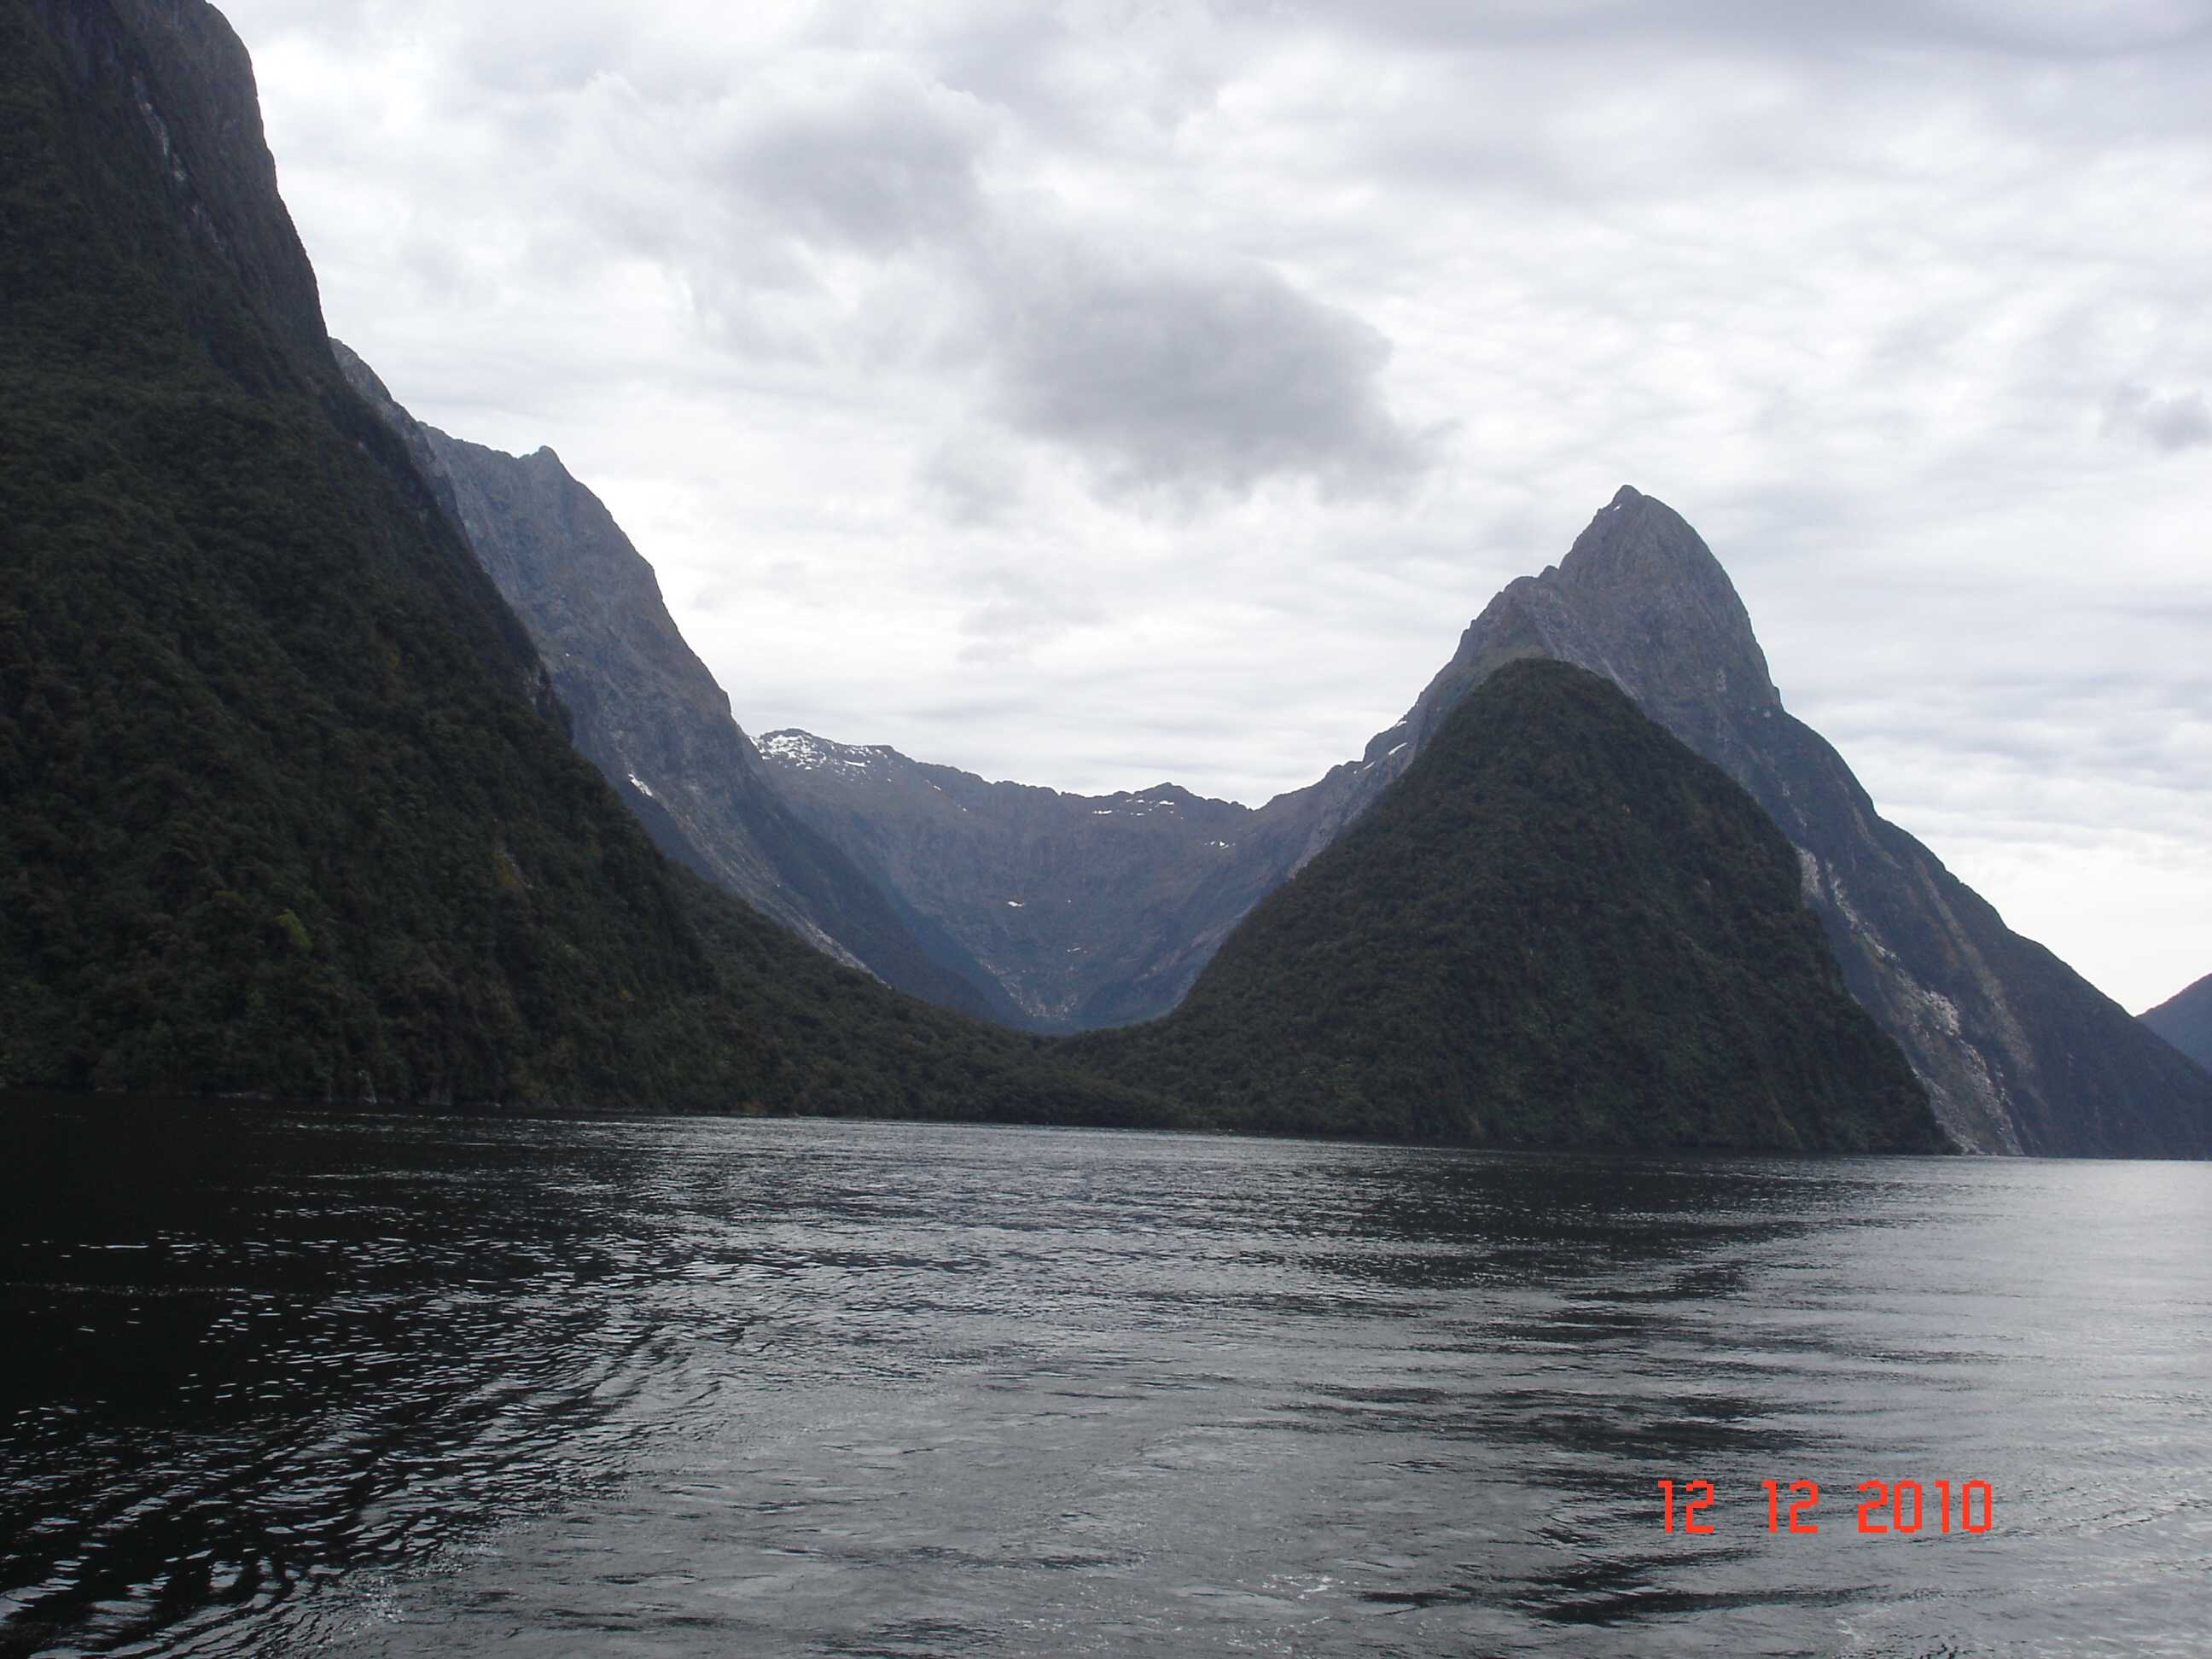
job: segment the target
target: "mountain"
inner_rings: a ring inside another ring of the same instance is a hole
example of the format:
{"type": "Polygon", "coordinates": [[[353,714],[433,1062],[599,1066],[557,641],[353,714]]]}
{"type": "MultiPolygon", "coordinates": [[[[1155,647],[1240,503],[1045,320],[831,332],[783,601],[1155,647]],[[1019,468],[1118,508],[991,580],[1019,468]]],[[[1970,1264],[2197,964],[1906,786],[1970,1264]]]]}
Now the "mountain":
{"type": "Polygon", "coordinates": [[[1125,1122],[1173,1121],[1162,1100],[1049,1069],[1034,1043],[918,1004],[830,959],[665,860],[597,771],[574,751],[552,677],[400,441],[345,383],[325,332],[314,279],[279,198],[244,47],[201,0],[0,0],[0,1085],[844,1113],[1125,1122]]]}
{"type": "MultiPolygon", "coordinates": [[[[1885,821],[1835,750],[1784,708],[1742,605],[1718,562],[1692,529],[1662,502],[1624,488],[1555,568],[1510,583],[1469,628],[1452,660],[1424,693],[1407,721],[1413,754],[1458,700],[1505,661],[1540,654],[1589,667],[1620,684],[1645,712],[1742,783],[1798,848],[1808,896],[1824,922],[1852,992],[1899,1042],[1929,1088],[1941,1121],[1966,1146],[1983,1151],[2060,1155],[2212,1156],[2212,1079],[2182,1060],[2046,949],[2009,931],[1995,911],[1910,835],[1885,821]]],[[[1379,788],[1389,768],[1370,765],[1351,796],[1352,811],[1379,788]]]]}
{"type": "Polygon", "coordinates": [[[1656,726],[1602,678],[1558,662],[1530,659],[1504,666],[1438,720],[1422,753],[1357,822],[1237,928],[1176,1012],[1156,1024],[1071,1039],[1069,1052],[1086,1065],[1168,1088],[1204,1115],[1245,1129],[1345,1132],[1479,1144],[1933,1152],[1947,1143],[1899,1051],[1851,998],[1803,895],[1795,850],[1741,787],[1656,726]]]}
{"type": "Polygon", "coordinates": [[[549,668],[553,690],[568,715],[574,743],[638,816],[663,851],[786,925],[821,950],[914,994],[960,1011],[1013,1022],[1018,1011],[987,972],[939,928],[901,916],[891,891],[862,873],[833,842],[792,812],[765,774],[757,750],[732,718],[728,699],[669,617],[654,574],[596,496],[573,477],[550,448],[521,459],[459,440],[414,420],[358,356],[334,341],[335,355],[350,385],[399,436],[549,668]]]}
{"type": "MultiPolygon", "coordinates": [[[[1104,902],[1060,947],[1069,963],[1106,960],[1117,966],[1071,995],[1073,971],[1036,965],[1021,994],[1066,1028],[1147,1020],[1173,1007],[1247,911],[1327,848],[1411,767],[1460,701],[1503,664],[1527,655],[1555,658],[1598,672],[1625,689],[1644,712],[1745,786],[1798,848],[1808,898],[1825,925],[1851,991],[1896,1040],[1929,1088],[1940,1119],[1963,1146],[1992,1153],[2212,1156],[2212,1090],[2203,1075],[2045,949],[2008,931],[1995,911],[1911,836],[1884,820],[1835,750],[1784,708],[1746,610],[1717,558],[1678,514],[1633,489],[1622,489],[1556,567],[1509,585],[1467,629],[1456,652],[1401,720],[1313,786],[1278,797],[1209,841],[1161,839],[1153,848],[1164,865],[1129,879],[1147,895],[1139,926],[1104,902]]],[[[793,805],[922,913],[971,941],[997,898],[995,867],[964,865],[949,844],[927,854],[912,845],[924,823],[892,802],[889,773],[853,772],[789,790],[793,805]]],[[[1012,818],[971,832],[1001,867],[1022,867],[1030,827],[1012,818]]],[[[1003,786],[963,799],[974,817],[1015,797],[1003,786]]]]}
{"type": "MultiPolygon", "coordinates": [[[[1129,988],[1189,947],[1181,919],[1208,884],[1237,867],[1237,852],[1255,815],[1244,805],[1202,799],[1171,785],[1095,798],[982,779],[951,768],[919,763],[888,747],[844,745],[787,729],[763,735],[760,749],[793,806],[877,880],[957,939],[1038,1030],[1085,1029],[1158,1011],[1130,1000],[1129,988]]],[[[1243,896],[1236,915],[1262,895],[1261,888],[1243,896]]]]}
{"type": "Polygon", "coordinates": [[[2142,1023],[2200,1066],[2212,1071],[2212,977],[2208,975],[2165,1003],[2139,1016],[2142,1023]]]}

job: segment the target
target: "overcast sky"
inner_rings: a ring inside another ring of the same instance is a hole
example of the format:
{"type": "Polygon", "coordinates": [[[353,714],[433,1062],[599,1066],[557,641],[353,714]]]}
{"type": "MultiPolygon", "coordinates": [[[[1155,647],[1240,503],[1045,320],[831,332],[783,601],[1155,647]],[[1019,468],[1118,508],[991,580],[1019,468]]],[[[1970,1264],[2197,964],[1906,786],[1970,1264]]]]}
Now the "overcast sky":
{"type": "Polygon", "coordinates": [[[2212,970],[2212,0],[1216,0],[1216,3],[650,0],[230,0],[225,9],[256,55],[271,144],[331,320],[420,418],[517,453],[550,444],[627,527],[749,731],[795,725],[998,776],[1094,792],[1169,781],[1249,802],[1310,781],[1400,715],[1498,586],[1554,561],[1622,482],[1667,500],[1702,530],[1744,592],[1787,703],[1836,743],[1889,816],[2131,1010],[2212,970]]]}

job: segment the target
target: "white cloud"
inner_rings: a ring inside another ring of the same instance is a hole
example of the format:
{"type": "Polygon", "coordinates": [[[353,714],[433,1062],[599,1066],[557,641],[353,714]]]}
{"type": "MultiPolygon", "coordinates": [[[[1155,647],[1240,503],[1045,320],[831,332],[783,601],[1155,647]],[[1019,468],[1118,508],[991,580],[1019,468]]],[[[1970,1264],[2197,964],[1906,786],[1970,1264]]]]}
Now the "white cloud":
{"type": "Polygon", "coordinates": [[[2105,430],[2135,438],[2159,450],[2171,452],[2212,445],[2212,408],[2203,393],[2195,392],[2159,396],[2137,385],[2128,385],[2117,389],[2106,404],[2105,430]]]}

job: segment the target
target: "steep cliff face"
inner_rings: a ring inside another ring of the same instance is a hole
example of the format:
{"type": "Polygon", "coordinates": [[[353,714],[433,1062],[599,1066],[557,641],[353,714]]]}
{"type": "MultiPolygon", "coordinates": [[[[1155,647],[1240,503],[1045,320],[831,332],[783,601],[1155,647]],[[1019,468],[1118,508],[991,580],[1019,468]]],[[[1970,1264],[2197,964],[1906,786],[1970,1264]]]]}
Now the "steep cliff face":
{"type": "MultiPolygon", "coordinates": [[[[197,0],[34,0],[9,32],[27,68],[52,54],[81,97],[75,112],[103,140],[98,152],[61,158],[67,171],[88,182],[94,174],[135,194],[150,184],[167,209],[161,240],[181,241],[191,248],[162,250],[185,325],[219,368],[264,391],[296,383],[297,365],[285,362],[286,347],[313,352],[323,326],[317,283],[277,191],[275,163],[264,140],[251,59],[222,14],[197,0]],[[252,321],[234,301],[245,299],[252,321]],[[261,337],[264,326],[283,342],[261,337]]],[[[35,143],[31,127],[19,124],[9,135],[15,143],[35,143]]]]}
{"type": "Polygon", "coordinates": [[[653,572],[594,494],[575,480],[549,448],[521,459],[456,439],[414,420],[356,353],[333,343],[349,381],[404,441],[543,657],[579,750],[598,767],[665,853],[743,898],[837,959],[873,973],[892,986],[964,1012],[1011,1019],[1016,1012],[991,977],[951,939],[897,914],[896,900],[782,801],[711,672],[690,648],[667,611],[653,572]]]}
{"type": "Polygon", "coordinates": [[[2200,1066],[2212,1070],[2212,976],[2206,977],[2139,1018],[2142,1024],[2200,1066]]]}

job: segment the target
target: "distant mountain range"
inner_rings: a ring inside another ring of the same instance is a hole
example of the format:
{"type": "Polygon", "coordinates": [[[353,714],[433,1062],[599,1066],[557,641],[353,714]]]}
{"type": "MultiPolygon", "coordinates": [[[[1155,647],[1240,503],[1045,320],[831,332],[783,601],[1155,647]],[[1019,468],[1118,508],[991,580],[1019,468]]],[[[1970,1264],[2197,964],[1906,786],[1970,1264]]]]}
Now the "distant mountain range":
{"type": "Polygon", "coordinates": [[[649,567],[551,453],[507,458],[420,427],[325,332],[313,278],[277,193],[244,48],[202,0],[0,0],[0,1085],[1275,1128],[1535,1144],[1923,1148],[1935,1138],[1919,1091],[1841,987],[1898,1038],[1954,1139],[1990,1151],[2212,1152],[2212,1079],[2025,941],[1873,811],[1831,750],[1783,714],[1741,605],[1703,544],[1666,507],[1625,490],[1559,568],[1500,594],[1406,720],[1316,785],[1251,811],[1171,787],[1085,801],[781,732],[755,750],[668,617],[649,567]],[[962,1018],[878,984],[1053,1029],[1131,1021],[1170,1009],[1205,974],[1189,1006],[1158,1025],[1056,1042],[962,1018]]]}
{"type": "Polygon", "coordinates": [[[1018,1007],[1024,1023],[1044,1030],[1080,1030],[1151,1018],[1170,1007],[1219,941],[1206,928],[1218,922],[1223,932],[1281,880],[1276,862],[1250,860],[1248,848],[1261,815],[1241,805],[1203,799],[1173,785],[1097,798],[984,779],[951,768],[919,763],[890,748],[845,746],[791,730],[766,733],[760,750],[792,807],[889,890],[952,937],[1018,1007]]]}
{"type": "Polygon", "coordinates": [[[2142,1023],[2201,1066],[2212,1070],[2212,975],[2209,975],[2157,1007],[2141,1015],[2142,1023]]]}
{"type": "Polygon", "coordinates": [[[1966,1147],[1995,1153],[2212,1155],[2212,1076],[2185,1062],[2045,949],[2019,936],[1914,838],[1882,819],[1835,750],[1784,709],[1745,608],[1718,562],[1692,529],[1663,503],[1624,487],[1556,567],[1509,585],[1468,628],[1456,652],[1402,720],[1318,782],[1245,813],[1164,787],[1145,794],[1171,827],[1118,823],[1123,799],[1050,798],[798,732],[775,733],[765,757],[801,813],[990,965],[1030,1015],[1066,1029],[1154,1018],[1174,1006],[1250,907],[1331,843],[1412,765],[1459,701],[1504,663],[1525,655],[1558,658],[1612,678],[1651,717],[1748,788],[1798,848],[1807,899],[1823,921],[1852,992],[1898,1042],[1929,1087],[1943,1125],[1966,1147]],[[1058,873],[1081,865],[1061,848],[1109,838],[1141,872],[1122,879],[1136,902],[1070,890],[1058,873]],[[1030,922],[1027,909],[1006,916],[1008,900],[1038,901],[1043,948],[1021,956],[991,941],[1030,922]],[[916,785],[929,784],[963,809],[957,836],[916,785]]]}

